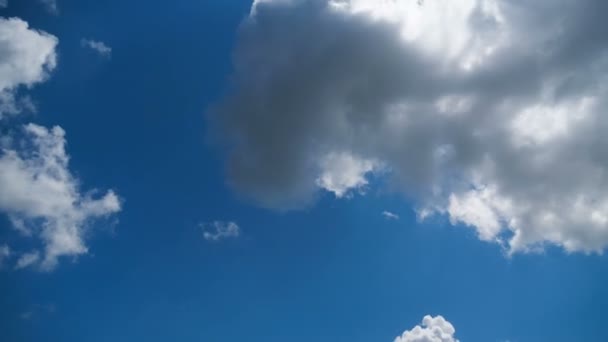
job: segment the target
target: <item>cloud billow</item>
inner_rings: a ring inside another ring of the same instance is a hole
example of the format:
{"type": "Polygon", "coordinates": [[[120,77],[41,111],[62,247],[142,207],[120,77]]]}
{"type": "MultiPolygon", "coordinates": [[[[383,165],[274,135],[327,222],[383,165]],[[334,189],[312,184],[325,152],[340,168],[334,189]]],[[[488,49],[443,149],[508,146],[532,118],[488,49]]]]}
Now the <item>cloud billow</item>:
{"type": "Polygon", "coordinates": [[[84,240],[88,224],[96,218],[107,217],[120,211],[122,206],[117,195],[111,190],[98,196],[80,193],[78,180],[72,175],[68,168],[69,157],[65,150],[65,132],[58,126],[49,129],[33,124],[29,124],[24,127],[24,139],[14,144],[18,149],[7,145],[0,155],[0,211],[8,215],[15,229],[25,237],[34,237],[40,239],[43,245],[42,253],[35,250],[22,255],[17,263],[17,269],[38,264],[42,270],[51,270],[56,266],[60,257],[81,255],[89,252],[84,240]]]}
{"type": "Polygon", "coordinates": [[[405,331],[402,335],[397,337],[393,342],[459,342],[459,340],[454,337],[456,331],[453,325],[442,316],[439,315],[435,317],[427,315],[423,318],[421,325],[416,325],[413,329],[405,331]]]}
{"type": "Polygon", "coordinates": [[[0,136],[0,213],[8,218],[12,227],[20,237],[18,247],[9,246],[3,240],[0,244],[0,268],[5,268],[9,263],[14,263],[13,269],[32,267],[47,271],[54,269],[62,258],[79,256],[88,253],[86,239],[92,223],[97,219],[110,217],[121,210],[121,201],[112,189],[104,193],[96,190],[83,192],[80,181],[69,168],[69,156],[66,150],[65,130],[58,126],[48,128],[35,124],[17,124],[21,112],[35,109],[29,97],[21,95],[20,91],[45,81],[56,66],[58,40],[55,36],[30,28],[27,22],[18,18],[0,18],[0,125],[4,128],[0,136]]]}
{"type": "Polygon", "coordinates": [[[30,28],[28,23],[18,18],[0,18],[0,119],[9,115],[14,115],[34,108],[29,98],[19,96],[18,92],[20,88],[30,87],[47,79],[51,71],[55,68],[57,59],[56,48],[58,41],[56,37],[44,32],[38,31],[30,28]]]}
{"type": "Polygon", "coordinates": [[[234,58],[234,73],[229,94],[212,110],[211,121],[228,153],[228,177],[235,189],[263,206],[282,209],[298,208],[312,203],[320,188],[333,192],[339,197],[364,185],[369,174],[381,172],[391,178],[394,188],[417,201],[420,218],[436,214],[446,214],[452,223],[473,227],[482,240],[500,242],[511,252],[530,251],[550,242],[569,251],[601,252],[608,243],[608,147],[606,105],[608,58],[606,24],[599,13],[606,13],[608,6],[604,1],[540,1],[532,3],[510,0],[407,1],[335,0],[257,0],[241,28],[234,58]],[[327,159],[337,155],[346,156],[352,169],[328,167],[327,159]]]}

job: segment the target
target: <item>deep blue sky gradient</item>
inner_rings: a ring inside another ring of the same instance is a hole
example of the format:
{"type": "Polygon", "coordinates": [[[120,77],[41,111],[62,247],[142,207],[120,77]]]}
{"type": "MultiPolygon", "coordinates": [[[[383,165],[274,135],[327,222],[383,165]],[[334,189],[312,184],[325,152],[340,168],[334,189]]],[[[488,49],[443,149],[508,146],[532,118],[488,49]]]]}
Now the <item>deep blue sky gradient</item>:
{"type": "MultiPolygon", "coordinates": [[[[95,0],[59,1],[60,16],[49,15],[35,0],[11,0],[8,10],[0,10],[2,17],[17,16],[59,38],[59,64],[49,81],[27,91],[38,104],[39,113],[21,119],[49,126],[60,125],[66,130],[72,169],[86,188],[115,189],[125,203],[114,228],[102,223],[90,232],[90,253],[74,261],[64,260],[52,274],[29,270],[0,272],[0,341],[66,342],[131,341],[226,342],[237,341],[282,342],[391,342],[394,337],[418,323],[425,314],[442,315],[455,325],[458,339],[466,342],[487,341],[608,341],[608,258],[601,256],[569,255],[551,248],[545,254],[505,257],[498,245],[480,242],[471,229],[451,226],[441,217],[424,223],[417,222],[410,202],[400,196],[384,193],[382,185],[372,186],[367,195],[341,201],[323,194],[316,205],[303,211],[283,213],[260,209],[238,197],[226,184],[221,151],[209,145],[203,112],[226,90],[231,68],[231,53],[239,23],[248,14],[250,0],[101,1],[95,0]],[[240,239],[211,243],[204,240],[198,223],[216,220],[236,220],[243,230],[240,239]],[[82,37],[104,41],[114,49],[110,60],[80,46],[82,37]],[[400,221],[387,221],[380,214],[385,209],[401,215],[400,221]]],[[[0,236],[7,239],[13,234],[4,215],[0,217],[0,236]]]]}

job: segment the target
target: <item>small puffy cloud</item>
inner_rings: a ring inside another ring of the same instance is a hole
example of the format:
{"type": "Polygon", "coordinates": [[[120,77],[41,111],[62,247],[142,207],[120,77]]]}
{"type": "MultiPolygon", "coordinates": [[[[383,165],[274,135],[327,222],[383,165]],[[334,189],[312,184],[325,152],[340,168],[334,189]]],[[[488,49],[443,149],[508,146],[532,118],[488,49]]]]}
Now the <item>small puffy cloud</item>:
{"type": "Polygon", "coordinates": [[[105,44],[104,42],[87,39],[82,39],[80,44],[84,47],[91,49],[100,55],[104,57],[110,57],[112,52],[112,48],[105,44]]]}
{"type": "Polygon", "coordinates": [[[19,316],[20,319],[25,320],[29,320],[34,318],[34,317],[54,314],[56,312],[56,308],[54,304],[50,303],[51,304],[35,304],[30,306],[27,310],[22,312],[19,316]]]}
{"type": "Polygon", "coordinates": [[[313,202],[321,188],[343,198],[367,185],[369,177],[381,169],[391,187],[416,203],[421,218],[436,214],[448,216],[453,224],[471,227],[482,240],[501,243],[511,253],[537,250],[537,246],[552,244],[571,252],[602,252],[608,245],[608,134],[608,117],[604,113],[608,107],[608,36],[597,33],[608,30],[608,23],[601,14],[608,12],[608,2],[601,0],[560,0],[516,1],[482,0],[386,1],[366,0],[257,0],[241,27],[235,51],[234,72],[229,93],[210,110],[210,122],[219,143],[227,152],[227,176],[234,189],[262,206],[281,209],[302,208],[313,202]]]}
{"type": "Polygon", "coordinates": [[[0,8],[4,8],[8,7],[8,0],[0,0],[0,8]]]}
{"type": "Polygon", "coordinates": [[[396,214],[389,211],[383,211],[382,214],[382,216],[389,220],[399,220],[400,216],[396,214]]]}
{"type": "Polygon", "coordinates": [[[96,218],[107,217],[120,211],[121,204],[116,194],[111,190],[103,194],[93,192],[81,193],[78,181],[71,173],[68,167],[69,157],[66,152],[65,132],[58,126],[49,129],[33,124],[29,124],[23,127],[24,137],[13,139],[12,145],[4,148],[0,156],[0,211],[6,213],[16,229],[24,238],[42,241],[43,248],[21,256],[17,264],[18,268],[37,264],[42,270],[50,270],[55,267],[60,257],[81,255],[87,253],[85,237],[89,224],[96,218]]]}
{"type": "Polygon", "coordinates": [[[423,320],[420,325],[415,326],[413,329],[405,331],[402,335],[397,337],[393,342],[458,342],[454,335],[455,335],[455,329],[451,323],[446,320],[441,316],[432,317],[428,315],[423,318],[423,320]]]}
{"type": "Polygon", "coordinates": [[[0,18],[0,119],[7,114],[15,114],[34,107],[28,98],[18,98],[17,93],[19,86],[30,87],[47,79],[49,72],[55,68],[57,59],[56,48],[58,42],[57,38],[49,34],[29,28],[28,23],[18,18],[0,18]]]}
{"type": "Polygon", "coordinates": [[[219,221],[215,221],[211,223],[200,224],[202,229],[204,238],[209,241],[218,241],[229,238],[235,238],[240,236],[240,227],[236,223],[231,221],[227,222],[219,221]]]}

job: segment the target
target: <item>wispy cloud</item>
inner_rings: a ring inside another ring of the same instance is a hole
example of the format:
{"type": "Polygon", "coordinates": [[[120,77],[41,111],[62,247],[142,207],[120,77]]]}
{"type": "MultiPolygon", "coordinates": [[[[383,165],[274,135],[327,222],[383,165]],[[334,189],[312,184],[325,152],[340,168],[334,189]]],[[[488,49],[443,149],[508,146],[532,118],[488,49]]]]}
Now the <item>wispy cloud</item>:
{"type": "Polygon", "coordinates": [[[234,222],[213,221],[215,222],[201,224],[202,229],[204,238],[208,241],[218,241],[229,238],[235,238],[239,237],[241,232],[239,226],[234,222]]]}
{"type": "Polygon", "coordinates": [[[0,268],[1,270],[4,266],[5,260],[9,258],[11,254],[11,251],[9,246],[5,244],[0,246],[0,268]]]}
{"type": "Polygon", "coordinates": [[[51,315],[56,312],[56,306],[52,303],[47,304],[35,304],[31,306],[28,310],[22,312],[19,316],[20,319],[25,320],[30,320],[39,316],[51,315]]]}
{"type": "Polygon", "coordinates": [[[106,57],[110,57],[112,52],[112,48],[107,45],[103,42],[89,39],[82,39],[80,44],[84,47],[89,48],[93,50],[102,56],[106,57]]]}
{"type": "Polygon", "coordinates": [[[59,13],[59,9],[57,4],[57,0],[40,0],[40,1],[47,9],[51,14],[58,15],[59,13]]]}
{"type": "Polygon", "coordinates": [[[33,312],[31,311],[27,311],[22,313],[18,316],[23,320],[28,320],[32,318],[33,314],[33,312]]]}
{"type": "Polygon", "coordinates": [[[40,256],[39,252],[35,251],[32,252],[23,254],[17,261],[16,266],[15,264],[15,269],[22,269],[34,264],[38,262],[40,258],[40,256]]]}
{"type": "Polygon", "coordinates": [[[399,220],[400,216],[389,211],[383,211],[382,214],[386,219],[391,220],[399,220]]]}

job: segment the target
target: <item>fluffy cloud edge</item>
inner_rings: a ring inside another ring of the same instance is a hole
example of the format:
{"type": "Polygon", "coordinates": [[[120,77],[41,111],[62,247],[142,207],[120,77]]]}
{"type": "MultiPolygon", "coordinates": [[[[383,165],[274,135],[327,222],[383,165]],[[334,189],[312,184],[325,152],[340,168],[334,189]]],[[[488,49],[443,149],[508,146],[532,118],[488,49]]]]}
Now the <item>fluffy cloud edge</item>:
{"type": "Polygon", "coordinates": [[[406,330],[402,335],[395,338],[394,342],[460,342],[455,336],[456,331],[453,325],[442,316],[440,315],[434,317],[430,315],[426,315],[420,324],[409,330],[406,330]]]}
{"type": "Polygon", "coordinates": [[[0,58],[4,59],[0,66],[0,120],[5,116],[18,114],[24,111],[35,110],[32,101],[27,97],[20,97],[18,93],[20,87],[29,87],[47,80],[51,71],[57,66],[57,57],[56,48],[59,42],[57,37],[42,31],[32,29],[27,22],[19,18],[0,18],[0,58]]]}
{"type": "Polygon", "coordinates": [[[58,125],[50,129],[34,124],[28,124],[23,127],[24,137],[15,139],[12,148],[4,148],[0,157],[0,189],[0,210],[10,218],[14,228],[24,239],[41,241],[44,248],[22,254],[17,262],[17,269],[35,265],[42,270],[49,271],[55,268],[60,257],[77,256],[89,252],[84,240],[89,227],[95,219],[109,217],[121,211],[121,201],[112,189],[101,195],[94,195],[94,192],[82,193],[80,189],[80,182],[70,173],[66,148],[65,132],[58,125]]]}

